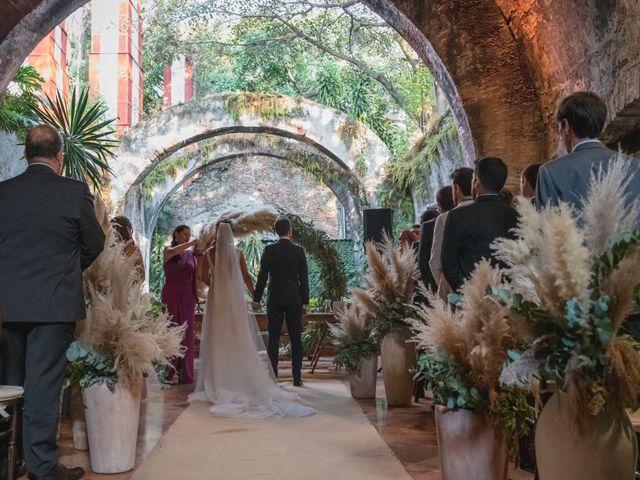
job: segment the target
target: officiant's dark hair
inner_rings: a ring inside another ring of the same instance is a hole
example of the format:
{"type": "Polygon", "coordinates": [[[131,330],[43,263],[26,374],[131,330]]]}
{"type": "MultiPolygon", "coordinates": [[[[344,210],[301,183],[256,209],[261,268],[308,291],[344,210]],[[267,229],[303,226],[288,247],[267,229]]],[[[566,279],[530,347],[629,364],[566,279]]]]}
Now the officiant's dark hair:
{"type": "Polygon", "coordinates": [[[287,235],[291,229],[291,223],[289,219],[285,217],[281,217],[276,221],[274,226],[274,230],[277,235],[281,237],[287,235]]]}
{"type": "Polygon", "coordinates": [[[58,131],[54,128],[48,125],[39,125],[29,129],[25,141],[25,158],[29,161],[35,157],[51,158],[56,156],[61,150],[63,145],[62,138],[58,131]]]}

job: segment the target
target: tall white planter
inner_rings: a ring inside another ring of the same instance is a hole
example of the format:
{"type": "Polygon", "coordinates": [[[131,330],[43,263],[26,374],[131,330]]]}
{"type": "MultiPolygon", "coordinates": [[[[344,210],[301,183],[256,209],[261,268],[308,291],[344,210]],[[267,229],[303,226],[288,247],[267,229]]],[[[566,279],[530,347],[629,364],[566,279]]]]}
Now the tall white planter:
{"type": "Polygon", "coordinates": [[[111,392],[105,384],[96,384],[84,390],[87,429],[91,467],[95,473],[118,473],[130,470],[134,467],[135,461],[138,426],[141,398],[141,381],[131,386],[116,384],[115,391],[111,392]]]}
{"type": "Polygon", "coordinates": [[[352,397],[356,399],[368,399],[375,398],[376,394],[377,374],[378,357],[377,354],[361,359],[360,364],[359,372],[349,374],[350,389],[352,397]]]}

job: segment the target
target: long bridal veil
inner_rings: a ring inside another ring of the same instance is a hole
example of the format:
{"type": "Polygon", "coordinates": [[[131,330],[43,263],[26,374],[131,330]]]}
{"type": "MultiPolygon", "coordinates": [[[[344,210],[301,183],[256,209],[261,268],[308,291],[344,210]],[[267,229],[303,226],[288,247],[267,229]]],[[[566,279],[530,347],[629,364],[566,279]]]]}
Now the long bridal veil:
{"type": "Polygon", "coordinates": [[[244,297],[244,287],[231,225],[227,223],[219,223],[217,235],[212,283],[208,293],[203,320],[200,349],[200,363],[194,392],[189,400],[205,400],[213,403],[210,410],[214,415],[223,416],[249,415],[257,418],[292,416],[305,416],[314,413],[313,409],[299,403],[295,394],[287,392],[278,386],[269,363],[255,318],[248,310],[244,297]]]}

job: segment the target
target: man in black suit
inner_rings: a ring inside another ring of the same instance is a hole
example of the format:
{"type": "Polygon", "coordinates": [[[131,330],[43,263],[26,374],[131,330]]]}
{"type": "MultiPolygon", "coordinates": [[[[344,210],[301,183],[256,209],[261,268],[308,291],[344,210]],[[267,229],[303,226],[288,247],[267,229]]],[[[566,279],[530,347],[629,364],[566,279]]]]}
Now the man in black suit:
{"type": "Polygon", "coordinates": [[[304,250],[291,242],[293,232],[289,219],[281,218],[276,221],[274,228],[276,234],[280,237],[279,241],[266,247],[261,260],[260,270],[253,297],[253,305],[255,310],[259,307],[268,278],[269,288],[267,302],[268,330],[269,336],[268,353],[274,373],[278,376],[278,357],[281,332],[283,319],[286,323],[291,347],[293,382],[294,386],[302,386],[301,372],[303,355],[301,338],[303,310],[309,301],[308,270],[306,256],[304,250]]]}
{"type": "MultiPolygon", "coordinates": [[[[429,262],[433,241],[435,227],[437,218],[432,218],[422,223],[420,234],[418,253],[418,264],[421,277],[426,288],[433,293],[437,293],[438,285],[429,266],[429,262]]],[[[439,215],[449,212],[454,206],[452,190],[451,185],[440,188],[436,195],[437,212],[439,215]]]]}
{"type": "Polygon", "coordinates": [[[62,139],[55,129],[42,125],[29,130],[25,143],[25,155],[29,165],[23,174],[0,183],[0,303],[5,311],[2,328],[3,384],[25,386],[22,437],[24,455],[30,479],[64,480],[81,478],[85,472],[80,468],[69,469],[57,463],[59,455],[56,441],[60,396],[66,363],[66,351],[73,338],[75,322],[86,317],[82,283],[82,270],[90,265],[103,249],[105,238],[94,212],[93,198],[86,184],[60,176],[63,164],[62,139]]]}
{"type": "Polygon", "coordinates": [[[466,279],[470,277],[477,263],[483,259],[489,259],[493,265],[498,263],[493,257],[490,245],[498,237],[512,237],[510,230],[517,226],[518,216],[516,210],[500,200],[498,193],[505,184],[508,173],[507,167],[501,159],[494,157],[485,157],[476,162],[473,178],[474,202],[468,205],[453,209],[448,214],[445,225],[441,258],[443,275],[453,290],[457,292],[466,279]]]}

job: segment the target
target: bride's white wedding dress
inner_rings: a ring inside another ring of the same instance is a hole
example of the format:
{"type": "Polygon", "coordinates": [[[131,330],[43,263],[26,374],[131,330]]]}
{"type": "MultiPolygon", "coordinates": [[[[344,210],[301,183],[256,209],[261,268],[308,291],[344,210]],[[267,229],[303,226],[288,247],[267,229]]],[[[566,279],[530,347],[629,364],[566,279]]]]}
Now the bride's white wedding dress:
{"type": "Polygon", "coordinates": [[[213,264],[213,278],[208,294],[203,319],[200,348],[200,363],[194,393],[190,395],[189,400],[200,400],[212,402],[211,413],[218,416],[232,416],[247,415],[259,418],[293,416],[298,417],[314,414],[313,408],[300,404],[295,394],[287,392],[278,386],[270,366],[255,317],[249,312],[244,297],[244,287],[232,230],[228,223],[220,223],[217,232],[215,260],[213,264]]]}

